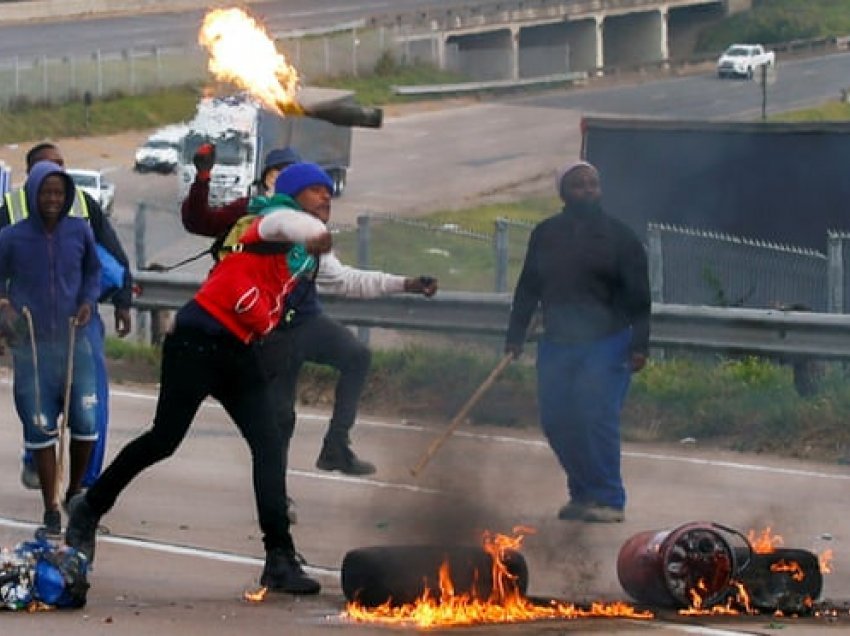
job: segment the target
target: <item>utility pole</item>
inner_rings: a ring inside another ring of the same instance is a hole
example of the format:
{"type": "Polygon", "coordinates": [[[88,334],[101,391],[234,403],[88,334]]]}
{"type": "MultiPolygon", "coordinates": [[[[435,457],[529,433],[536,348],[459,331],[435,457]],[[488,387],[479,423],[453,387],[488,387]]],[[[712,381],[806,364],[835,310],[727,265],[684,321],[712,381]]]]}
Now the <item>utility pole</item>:
{"type": "Polygon", "coordinates": [[[762,100],[762,105],[761,109],[762,117],[762,121],[766,121],[767,93],[767,70],[768,64],[761,64],[760,68],[761,78],[762,100]]]}

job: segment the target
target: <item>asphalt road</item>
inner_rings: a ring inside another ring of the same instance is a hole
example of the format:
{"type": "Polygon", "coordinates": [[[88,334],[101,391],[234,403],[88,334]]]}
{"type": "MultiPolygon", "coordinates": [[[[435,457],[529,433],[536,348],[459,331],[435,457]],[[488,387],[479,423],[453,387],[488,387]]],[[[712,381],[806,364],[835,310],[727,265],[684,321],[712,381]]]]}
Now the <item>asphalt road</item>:
{"type": "MultiPolygon", "coordinates": [[[[45,45],[49,44],[49,55],[58,57],[91,53],[100,49],[103,54],[123,51],[131,48],[172,47],[187,46],[197,41],[197,31],[207,9],[184,12],[76,19],[57,22],[43,21],[31,24],[0,25],[0,61],[17,56],[38,58],[45,54],[45,45]]],[[[432,8],[443,10],[449,7],[478,6],[495,3],[495,0],[288,0],[284,2],[252,2],[249,8],[252,14],[259,17],[270,33],[278,35],[296,30],[332,26],[375,16],[383,16],[382,22],[392,21],[398,16],[426,12],[432,8]]]]}
{"type": "MultiPolygon", "coordinates": [[[[317,598],[297,599],[278,594],[260,605],[247,605],[240,596],[255,587],[263,559],[250,487],[250,466],[246,447],[217,403],[203,406],[189,437],[174,457],[152,468],[134,482],[104,521],[111,534],[101,535],[88,606],[81,611],[2,615],[4,632],[23,635],[53,633],[76,635],[119,634],[377,634],[410,631],[348,624],[339,617],[344,605],[339,576],[342,558],[349,550],[375,544],[479,545],[482,530],[511,534],[514,525],[531,526],[522,549],[530,570],[529,594],[581,603],[597,600],[629,600],[617,581],[616,560],[620,546],[637,532],[670,529],[691,521],[719,522],[743,532],[769,527],[784,538],[784,546],[820,552],[832,548],[834,574],[826,575],[822,599],[837,607],[850,597],[850,532],[847,467],[712,451],[699,443],[673,446],[625,445],[623,463],[629,498],[626,523],[594,526],[554,519],[565,498],[563,476],[538,431],[476,427],[453,436],[416,479],[408,471],[438,432],[431,423],[372,418],[363,413],[355,429],[354,448],[380,468],[374,476],[354,478],[319,471],[313,466],[328,419],[325,412],[302,409],[290,457],[290,490],[297,503],[299,521],[293,530],[297,545],[325,589],[317,598]]],[[[769,617],[683,618],[664,610],[649,622],[600,619],[472,629],[475,634],[664,633],[738,634],[772,633],[769,624],[787,634],[846,633],[850,620],[845,608],[836,620],[821,618],[773,619],[769,617]]],[[[9,546],[30,536],[41,511],[38,493],[22,490],[17,478],[20,433],[11,403],[9,377],[0,373],[0,404],[9,417],[0,431],[0,461],[8,477],[0,483],[0,545],[9,546]]],[[[110,456],[149,425],[156,399],[152,388],[112,387],[110,456]]]]}

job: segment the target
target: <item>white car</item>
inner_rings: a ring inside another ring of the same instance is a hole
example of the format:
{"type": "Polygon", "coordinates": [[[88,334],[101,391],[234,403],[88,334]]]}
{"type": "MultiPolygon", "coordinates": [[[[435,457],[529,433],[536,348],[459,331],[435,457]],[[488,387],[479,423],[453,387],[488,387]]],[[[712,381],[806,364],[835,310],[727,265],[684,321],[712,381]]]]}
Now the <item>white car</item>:
{"type": "Polygon", "coordinates": [[[771,67],[775,64],[775,55],[774,51],[765,50],[762,45],[754,44],[732,44],[719,58],[717,64],[717,73],[719,78],[732,77],[745,77],[751,80],[756,70],[764,66],[771,67]]]}
{"type": "Polygon", "coordinates": [[[179,167],[183,140],[189,127],[183,124],[175,124],[163,128],[152,134],[142,146],[137,149],[135,155],[134,170],[140,173],[155,172],[166,174],[173,173],[179,167]]]}
{"type": "Polygon", "coordinates": [[[92,197],[100,206],[105,215],[109,215],[113,212],[115,193],[115,186],[105,178],[102,172],[97,170],[77,169],[67,169],[66,172],[73,180],[77,186],[92,197]]]}

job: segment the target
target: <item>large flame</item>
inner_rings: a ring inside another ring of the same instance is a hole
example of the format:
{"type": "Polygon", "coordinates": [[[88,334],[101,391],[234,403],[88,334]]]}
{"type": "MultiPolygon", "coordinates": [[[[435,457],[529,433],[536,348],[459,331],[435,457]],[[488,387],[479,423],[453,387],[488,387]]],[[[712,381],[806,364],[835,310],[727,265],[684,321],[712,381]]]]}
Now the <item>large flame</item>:
{"type": "Polygon", "coordinates": [[[553,600],[545,604],[534,603],[522,595],[514,575],[510,573],[505,561],[507,550],[516,550],[521,546],[524,534],[534,532],[529,528],[514,528],[514,537],[484,532],[483,548],[492,558],[492,592],[486,601],[467,594],[456,594],[448,562],[442,564],[439,571],[439,598],[429,588],[413,603],[394,607],[390,601],[378,607],[368,608],[356,603],[347,603],[344,616],[357,622],[413,626],[427,628],[492,623],[515,623],[539,620],[599,617],[621,617],[647,619],[654,617],[651,612],[638,610],[623,602],[606,603],[596,602],[586,608],[553,600]]]}
{"type": "Polygon", "coordinates": [[[285,56],[277,51],[274,43],[261,25],[240,8],[213,9],[205,17],[199,35],[199,43],[206,48],[210,56],[209,69],[217,79],[232,82],[249,93],[268,108],[281,114],[302,114],[302,109],[294,98],[299,86],[299,77],[295,68],[287,62],[285,56]]]}

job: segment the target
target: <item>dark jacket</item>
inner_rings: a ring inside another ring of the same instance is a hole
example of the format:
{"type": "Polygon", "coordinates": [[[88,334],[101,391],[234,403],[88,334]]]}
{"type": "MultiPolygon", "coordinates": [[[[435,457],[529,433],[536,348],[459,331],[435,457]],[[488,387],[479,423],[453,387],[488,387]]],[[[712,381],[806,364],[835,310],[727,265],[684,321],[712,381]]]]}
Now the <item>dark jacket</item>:
{"type": "Polygon", "coordinates": [[[509,345],[522,345],[530,319],[539,305],[542,310],[544,331],[547,339],[567,344],[592,342],[631,326],[633,330],[632,351],[643,353],[648,352],[651,305],[646,254],[640,241],[631,229],[616,219],[601,212],[573,212],[566,210],[538,224],[531,233],[523,268],[515,291],[506,340],[509,345]]]}
{"type": "MultiPolygon", "coordinates": [[[[132,289],[133,283],[128,258],[113,227],[104,214],[99,204],[89,195],[79,189],[80,194],[85,198],[88,214],[88,221],[91,226],[96,242],[102,246],[120,263],[124,266],[126,272],[122,287],[110,297],[110,302],[117,308],[130,308],[132,303],[132,289]]],[[[0,198],[0,229],[10,224],[9,212],[4,200],[0,198]]]]}
{"type": "Polygon", "coordinates": [[[45,228],[40,214],[32,213],[25,219],[0,231],[0,296],[8,298],[18,313],[27,306],[32,314],[36,338],[62,343],[68,338],[69,319],[76,315],[80,306],[87,303],[94,308],[98,299],[100,280],[100,267],[92,231],[87,222],[82,219],[67,216],[74,199],[75,186],[73,182],[58,165],[47,162],[38,162],[28,176],[25,188],[29,210],[38,210],[37,193],[46,176],[58,173],[66,178],[66,199],[59,222],[49,234],[45,228]]]}

